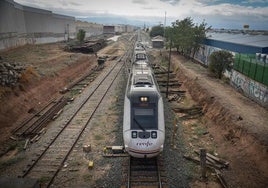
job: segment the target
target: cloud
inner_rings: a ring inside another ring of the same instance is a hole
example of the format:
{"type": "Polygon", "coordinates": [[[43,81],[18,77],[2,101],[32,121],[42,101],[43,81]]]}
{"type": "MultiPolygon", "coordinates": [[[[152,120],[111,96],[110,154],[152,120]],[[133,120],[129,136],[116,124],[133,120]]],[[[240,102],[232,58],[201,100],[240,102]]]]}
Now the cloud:
{"type": "Polygon", "coordinates": [[[147,21],[158,22],[164,22],[165,11],[167,20],[171,20],[174,21],[178,19],[180,20],[190,16],[196,20],[201,21],[205,19],[210,26],[231,23],[232,25],[249,22],[248,23],[256,24],[255,22],[261,23],[263,25],[267,25],[268,21],[268,6],[265,2],[265,0],[244,0],[242,4],[241,1],[221,0],[108,0],[110,1],[104,0],[57,0],[59,1],[51,0],[42,1],[42,3],[38,0],[15,0],[15,1],[24,5],[50,10],[56,13],[77,17],[98,16],[110,16],[133,17],[141,19],[143,18],[147,21]]]}
{"type": "Polygon", "coordinates": [[[267,0],[245,0],[247,1],[242,1],[242,3],[267,3],[267,0]]]}
{"type": "Polygon", "coordinates": [[[147,4],[149,3],[145,0],[132,0],[132,3],[136,4],[140,4],[145,5],[143,4],[147,4]]]}
{"type": "Polygon", "coordinates": [[[160,1],[168,3],[172,5],[176,5],[180,0],[160,0],[160,1]]]}

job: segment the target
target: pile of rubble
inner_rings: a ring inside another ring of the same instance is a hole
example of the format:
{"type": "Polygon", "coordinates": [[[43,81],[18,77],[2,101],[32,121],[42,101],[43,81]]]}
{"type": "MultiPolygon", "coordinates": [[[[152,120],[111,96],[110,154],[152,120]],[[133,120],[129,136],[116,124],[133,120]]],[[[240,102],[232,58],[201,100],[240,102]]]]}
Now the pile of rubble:
{"type": "Polygon", "coordinates": [[[97,39],[95,40],[87,40],[82,43],[70,43],[66,45],[64,49],[67,51],[75,52],[79,52],[88,54],[89,53],[93,53],[98,51],[104,47],[106,46],[106,41],[103,39],[97,39]]]}
{"type": "Polygon", "coordinates": [[[23,66],[19,65],[16,63],[10,63],[3,61],[0,57],[0,85],[3,86],[7,86],[9,87],[14,86],[16,85],[18,81],[21,76],[22,71],[24,71],[25,70],[23,66]]]}

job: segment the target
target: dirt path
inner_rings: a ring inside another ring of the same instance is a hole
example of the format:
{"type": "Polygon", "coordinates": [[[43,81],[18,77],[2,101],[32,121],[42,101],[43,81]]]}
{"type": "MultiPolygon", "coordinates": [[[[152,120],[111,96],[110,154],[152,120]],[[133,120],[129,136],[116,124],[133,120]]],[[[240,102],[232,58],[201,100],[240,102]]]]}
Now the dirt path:
{"type": "Polygon", "coordinates": [[[223,82],[208,76],[207,70],[203,67],[188,60],[180,56],[173,54],[172,59],[173,69],[177,71],[177,76],[194,100],[203,107],[203,111],[205,114],[205,124],[210,134],[212,135],[218,151],[222,155],[231,163],[229,170],[224,171],[224,175],[229,183],[232,187],[264,187],[268,185],[268,111],[258,105],[234,90],[234,89],[227,84],[223,82]]]}

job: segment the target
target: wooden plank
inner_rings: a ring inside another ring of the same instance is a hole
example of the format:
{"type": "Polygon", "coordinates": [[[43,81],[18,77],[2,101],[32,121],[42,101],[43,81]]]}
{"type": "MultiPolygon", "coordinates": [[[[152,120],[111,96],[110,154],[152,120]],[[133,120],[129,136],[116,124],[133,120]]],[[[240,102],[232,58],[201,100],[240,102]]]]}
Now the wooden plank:
{"type": "Polygon", "coordinates": [[[207,176],[206,175],[206,149],[202,149],[204,148],[200,149],[200,159],[201,173],[202,180],[206,180],[207,176]]]}
{"type": "MultiPolygon", "coordinates": [[[[217,157],[209,153],[207,153],[207,160],[212,161],[213,159],[213,161],[218,163],[222,165],[227,168],[229,166],[229,162],[223,159],[217,157]]],[[[197,150],[193,151],[199,155],[199,152],[197,150]]]]}
{"type": "Polygon", "coordinates": [[[26,150],[27,147],[30,140],[28,137],[28,140],[27,138],[23,149],[26,150]]]}
{"type": "Polygon", "coordinates": [[[228,187],[227,183],[222,175],[222,174],[219,170],[215,169],[215,171],[216,175],[219,180],[221,184],[224,188],[228,188],[228,187]]]}
{"type": "Polygon", "coordinates": [[[227,161],[212,155],[208,153],[207,156],[212,159],[222,164],[226,167],[230,166],[229,165],[229,162],[227,161]]]}
{"type": "MultiPolygon", "coordinates": [[[[192,157],[187,155],[183,155],[183,157],[196,163],[200,164],[200,159],[196,158],[197,157],[192,157]]],[[[211,163],[208,161],[207,163],[208,167],[215,169],[220,169],[223,167],[212,163],[211,163]]]]}
{"type": "Polygon", "coordinates": [[[101,156],[106,157],[129,157],[129,155],[127,154],[104,154],[101,156]]]}

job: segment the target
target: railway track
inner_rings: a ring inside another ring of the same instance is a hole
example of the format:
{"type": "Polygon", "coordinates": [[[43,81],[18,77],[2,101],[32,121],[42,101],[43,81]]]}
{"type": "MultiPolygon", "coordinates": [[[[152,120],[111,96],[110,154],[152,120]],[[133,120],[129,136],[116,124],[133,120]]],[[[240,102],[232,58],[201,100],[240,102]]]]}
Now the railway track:
{"type": "Polygon", "coordinates": [[[143,159],[145,158],[137,158],[129,157],[128,160],[127,164],[124,165],[123,172],[123,179],[121,188],[163,188],[167,187],[166,182],[165,176],[163,168],[163,162],[160,156],[157,156],[159,157],[143,159]]]}
{"type": "Polygon", "coordinates": [[[23,122],[17,128],[12,131],[13,134],[20,137],[29,138],[33,138],[39,134],[39,133],[42,129],[55,115],[55,114],[59,113],[61,109],[65,106],[68,101],[68,98],[64,97],[62,97],[58,99],[54,99],[50,101],[40,110],[31,116],[23,122]]]}
{"type": "MultiPolygon", "coordinates": [[[[96,66],[77,80],[70,84],[60,91],[60,93],[65,95],[56,99],[56,98],[51,100],[46,104],[38,111],[33,114],[26,119],[18,126],[13,130],[12,129],[12,134],[18,137],[26,138],[31,140],[32,142],[43,133],[43,128],[47,125],[49,121],[56,118],[70,99],[71,102],[75,96],[78,92],[81,93],[84,88],[96,78],[99,73],[99,71],[103,69],[103,66],[96,66]],[[79,91],[77,92],[70,92],[67,94],[64,94],[70,91],[79,91]]],[[[112,59],[112,60],[116,60],[117,56],[112,59]]]]}
{"type": "Polygon", "coordinates": [[[66,122],[56,134],[55,132],[55,137],[43,148],[41,153],[37,154],[37,158],[32,161],[23,172],[22,177],[32,178],[37,179],[44,179],[46,180],[42,186],[46,187],[50,187],[52,185],[55,178],[59,172],[81,136],[91,120],[115,80],[119,74],[124,64],[120,61],[126,61],[127,56],[125,56],[116,62],[114,64],[110,70],[106,74],[102,79],[98,80],[96,87],[92,89],[92,93],[86,97],[80,106],[66,122]]]}
{"type": "MultiPolygon", "coordinates": [[[[12,134],[16,137],[22,138],[26,138],[26,142],[31,141],[29,142],[34,142],[38,140],[45,130],[45,126],[52,120],[56,119],[62,111],[64,107],[68,101],[73,101],[74,97],[79,93],[80,94],[85,87],[87,87],[90,83],[94,81],[97,76],[103,68],[103,64],[102,66],[97,66],[92,69],[81,77],[64,88],[59,92],[65,96],[57,98],[51,100],[41,108],[41,109],[30,116],[22,122],[16,128],[12,130],[12,134]]],[[[117,56],[115,56],[110,59],[110,61],[116,60],[117,56]]]]}

